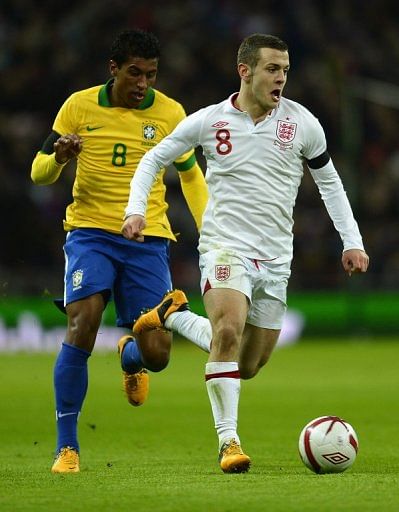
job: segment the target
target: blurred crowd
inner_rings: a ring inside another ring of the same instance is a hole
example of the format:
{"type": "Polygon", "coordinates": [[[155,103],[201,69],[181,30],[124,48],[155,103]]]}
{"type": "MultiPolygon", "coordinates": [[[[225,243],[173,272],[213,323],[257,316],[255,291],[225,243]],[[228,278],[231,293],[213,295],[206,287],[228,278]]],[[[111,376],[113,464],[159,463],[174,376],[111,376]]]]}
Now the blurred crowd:
{"type": "MultiPolygon", "coordinates": [[[[271,33],[279,36],[289,44],[291,65],[285,96],[303,103],[319,118],[326,131],[329,150],[340,173],[360,226],[371,263],[369,274],[361,280],[347,280],[340,263],[341,243],[327,215],[314,183],[306,172],[297,202],[295,217],[295,252],[290,290],[340,289],[351,286],[367,290],[397,290],[399,285],[399,69],[399,3],[387,0],[332,0],[326,3],[315,0],[254,0],[247,2],[236,0],[142,0],[64,1],[2,0],[0,7],[0,69],[1,75],[0,144],[0,290],[2,296],[24,294],[61,294],[63,283],[63,218],[66,205],[70,202],[74,168],[69,166],[55,185],[45,187],[34,186],[30,180],[31,161],[50,131],[55,114],[68,95],[76,90],[105,82],[108,78],[109,47],[116,33],[125,28],[138,27],[155,32],[160,39],[162,51],[157,87],[181,102],[188,114],[208,104],[220,101],[240,87],[235,63],[237,49],[242,38],[254,32],[271,33]]],[[[176,174],[171,169],[168,173],[170,216],[175,231],[180,233],[179,242],[172,247],[172,263],[175,285],[198,291],[197,238],[193,222],[180,193],[176,174]]],[[[199,150],[198,159],[204,163],[199,150]]]]}

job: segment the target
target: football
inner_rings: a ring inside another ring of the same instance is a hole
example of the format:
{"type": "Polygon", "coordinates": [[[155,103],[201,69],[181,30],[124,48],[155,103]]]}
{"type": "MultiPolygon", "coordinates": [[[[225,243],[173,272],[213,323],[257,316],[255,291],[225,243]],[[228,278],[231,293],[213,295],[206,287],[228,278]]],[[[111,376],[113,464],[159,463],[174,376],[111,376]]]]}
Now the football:
{"type": "Polygon", "coordinates": [[[333,473],[337,473],[342,472],[352,466],[355,461],[358,450],[358,440],[357,435],[354,429],[349,423],[337,416],[323,416],[310,421],[303,429],[299,438],[299,451],[302,461],[309,469],[318,474],[333,473]]]}

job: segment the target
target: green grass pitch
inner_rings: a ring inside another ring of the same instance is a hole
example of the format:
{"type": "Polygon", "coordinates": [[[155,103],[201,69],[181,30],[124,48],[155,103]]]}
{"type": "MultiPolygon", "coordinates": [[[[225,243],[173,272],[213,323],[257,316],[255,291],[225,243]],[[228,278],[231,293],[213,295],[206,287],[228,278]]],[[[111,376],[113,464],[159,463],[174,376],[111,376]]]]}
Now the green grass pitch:
{"type": "Polygon", "coordinates": [[[244,449],[252,457],[252,468],[248,474],[224,475],[217,465],[217,443],[204,381],[205,354],[184,340],[175,341],[169,368],[158,374],[152,374],[150,395],[146,404],[138,408],[129,407],[122,392],[121,377],[116,353],[94,353],[89,362],[89,390],[80,420],[81,473],[69,475],[52,475],[50,471],[54,448],[55,418],[53,409],[52,376],[54,354],[0,354],[0,508],[2,512],[32,511],[227,512],[275,512],[306,511],[331,512],[399,511],[399,409],[399,345],[398,340],[312,340],[277,349],[269,363],[254,380],[242,382],[239,431],[244,449]],[[315,475],[302,464],[298,455],[297,442],[300,431],[309,420],[327,414],[342,416],[354,426],[359,438],[359,454],[354,466],[345,473],[332,475],[315,475]]]}

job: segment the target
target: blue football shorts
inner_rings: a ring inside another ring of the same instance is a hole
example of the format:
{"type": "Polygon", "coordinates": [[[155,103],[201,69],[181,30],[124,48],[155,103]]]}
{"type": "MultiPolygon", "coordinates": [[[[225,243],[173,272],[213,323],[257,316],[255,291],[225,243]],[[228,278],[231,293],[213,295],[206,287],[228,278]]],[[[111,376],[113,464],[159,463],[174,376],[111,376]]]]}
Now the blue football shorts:
{"type": "Polygon", "coordinates": [[[122,235],[113,234],[100,229],[84,228],[68,232],[64,246],[65,268],[64,307],[70,303],[97,293],[102,293],[106,301],[114,299],[118,327],[131,327],[133,323],[140,315],[144,308],[151,308],[160,302],[167,291],[172,289],[172,285],[169,264],[169,240],[161,237],[145,236],[145,241],[141,243],[125,239],[122,235]]]}

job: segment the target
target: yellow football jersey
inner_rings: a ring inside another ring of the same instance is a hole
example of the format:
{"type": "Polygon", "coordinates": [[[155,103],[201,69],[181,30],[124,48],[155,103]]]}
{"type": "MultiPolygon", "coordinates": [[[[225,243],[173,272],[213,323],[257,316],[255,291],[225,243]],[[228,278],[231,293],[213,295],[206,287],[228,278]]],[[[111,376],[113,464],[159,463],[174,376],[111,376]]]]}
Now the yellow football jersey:
{"type": "MultiPolygon", "coordinates": [[[[145,99],[138,109],[129,109],[110,106],[107,89],[110,85],[110,81],[103,85],[94,87],[74,93],[65,102],[58,113],[53,125],[53,130],[62,135],[74,133],[83,138],[82,149],[77,159],[76,176],[73,187],[73,202],[67,207],[64,228],[68,231],[76,228],[87,227],[98,228],[120,234],[125,208],[128,201],[131,180],[139,161],[145,153],[171,132],[186,115],[181,104],[155,89],[149,89],[145,99]]],[[[166,213],[168,206],[165,199],[166,188],[163,181],[164,169],[154,184],[149,198],[146,216],[147,226],[143,234],[169,238],[175,240],[166,213]]],[[[174,164],[180,172],[189,169],[196,163],[193,151],[181,156],[174,164]]]]}

